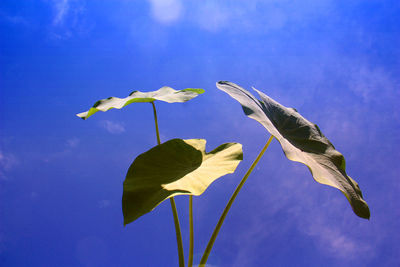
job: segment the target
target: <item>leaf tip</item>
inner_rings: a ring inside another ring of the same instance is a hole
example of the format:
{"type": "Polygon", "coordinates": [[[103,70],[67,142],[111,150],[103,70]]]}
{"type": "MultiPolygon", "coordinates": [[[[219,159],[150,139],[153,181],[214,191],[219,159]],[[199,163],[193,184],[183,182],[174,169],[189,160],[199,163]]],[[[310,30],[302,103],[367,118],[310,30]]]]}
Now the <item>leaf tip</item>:
{"type": "Polygon", "coordinates": [[[225,81],[221,80],[221,81],[216,82],[216,86],[218,87],[220,85],[225,85],[231,83],[229,81],[225,81]]]}
{"type": "Polygon", "coordinates": [[[355,214],[360,217],[366,219],[370,220],[370,212],[368,204],[362,199],[358,199],[352,201],[351,205],[355,214]]]}
{"type": "Polygon", "coordinates": [[[241,161],[243,160],[243,145],[240,143],[235,143],[235,145],[237,145],[239,149],[238,149],[240,152],[238,155],[237,159],[241,161]]]}
{"type": "Polygon", "coordinates": [[[79,113],[75,115],[82,119],[85,120],[89,117],[87,117],[87,112],[82,112],[84,113],[79,113]]]}
{"type": "Polygon", "coordinates": [[[205,90],[201,88],[187,88],[182,90],[183,92],[188,91],[194,92],[195,93],[199,95],[205,93],[205,90]]]}

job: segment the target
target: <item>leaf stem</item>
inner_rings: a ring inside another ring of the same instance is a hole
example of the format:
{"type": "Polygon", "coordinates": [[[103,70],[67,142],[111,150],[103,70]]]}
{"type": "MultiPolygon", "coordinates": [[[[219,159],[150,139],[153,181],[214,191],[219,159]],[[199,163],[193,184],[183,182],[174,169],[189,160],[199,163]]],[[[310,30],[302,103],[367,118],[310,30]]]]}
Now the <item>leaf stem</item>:
{"type": "MultiPolygon", "coordinates": [[[[176,234],[177,243],[179,259],[179,267],[184,267],[185,263],[184,262],[184,255],[182,237],[180,227],[179,219],[177,211],[175,202],[173,197],[171,197],[170,200],[173,215],[176,234]]],[[[157,114],[155,105],[153,100],[153,102],[151,102],[153,109],[155,123],[157,139],[157,143],[161,145],[159,130],[158,125],[157,114]]]]}
{"type": "Polygon", "coordinates": [[[225,208],[216,226],[203,255],[200,262],[199,267],[201,267],[205,266],[214,243],[221,227],[229,210],[238,194],[249,176],[266,150],[270,144],[273,138],[272,134],[266,144],[261,151],[248,170],[235,190],[225,208]]]}
{"type": "Polygon", "coordinates": [[[188,267],[192,267],[193,261],[194,240],[193,221],[193,197],[191,194],[189,197],[189,227],[190,235],[189,252],[188,263],[188,267]]]}
{"type": "Polygon", "coordinates": [[[180,267],[184,267],[185,263],[184,258],[184,253],[183,248],[182,237],[180,228],[179,219],[175,203],[173,196],[172,198],[171,196],[170,201],[174,219],[176,234],[177,243],[178,249],[179,261],[179,265],[180,267]]]}
{"type": "Polygon", "coordinates": [[[161,144],[159,132],[158,123],[156,108],[154,102],[155,101],[151,102],[153,109],[155,124],[156,129],[157,141],[158,144],[161,144]]]}

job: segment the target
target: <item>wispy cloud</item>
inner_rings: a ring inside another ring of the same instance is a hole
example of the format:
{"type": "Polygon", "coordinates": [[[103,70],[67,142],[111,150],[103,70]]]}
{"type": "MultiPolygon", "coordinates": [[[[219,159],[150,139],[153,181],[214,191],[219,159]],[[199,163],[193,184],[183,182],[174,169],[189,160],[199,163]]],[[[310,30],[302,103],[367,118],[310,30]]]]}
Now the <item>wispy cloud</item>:
{"type": "Polygon", "coordinates": [[[222,30],[241,32],[257,31],[258,32],[267,32],[275,30],[279,30],[286,26],[288,22],[300,22],[304,20],[309,20],[316,16],[321,16],[329,10],[330,0],[317,1],[313,0],[298,2],[278,1],[268,0],[226,1],[207,0],[203,1],[185,2],[185,8],[188,10],[187,17],[202,28],[209,31],[216,32],[222,30]]]}
{"type": "MultiPolygon", "coordinates": [[[[198,7],[194,17],[197,24],[202,28],[206,30],[214,32],[219,30],[227,26],[232,19],[233,14],[228,11],[224,4],[212,1],[206,1],[199,6],[198,7]]],[[[234,12],[236,10],[231,10],[234,12]]]]}
{"type": "Polygon", "coordinates": [[[3,180],[7,180],[6,172],[10,171],[13,168],[17,165],[18,165],[18,161],[16,157],[12,154],[3,152],[4,151],[0,150],[0,179],[3,180]]]}
{"type": "Polygon", "coordinates": [[[53,1],[54,5],[55,13],[53,21],[53,25],[62,25],[66,16],[68,13],[70,7],[69,0],[55,0],[53,1]]]}
{"type": "Polygon", "coordinates": [[[15,16],[5,15],[0,13],[0,17],[2,17],[8,22],[13,24],[17,24],[25,26],[28,26],[29,24],[29,23],[24,17],[20,16],[15,16]],[[2,15],[4,16],[1,16],[2,15]]]}
{"type": "Polygon", "coordinates": [[[101,122],[101,126],[105,129],[110,133],[115,134],[119,134],[125,132],[125,128],[124,125],[118,122],[113,122],[108,120],[104,120],[102,121],[101,122]]]}
{"type": "Polygon", "coordinates": [[[151,7],[151,13],[153,18],[160,23],[167,24],[177,21],[180,17],[183,9],[182,4],[180,0],[149,0],[151,7]]]}
{"type": "Polygon", "coordinates": [[[53,0],[49,3],[51,3],[54,11],[53,16],[50,33],[50,36],[55,39],[67,39],[71,37],[75,34],[80,34],[89,32],[93,26],[87,22],[84,16],[85,6],[85,0],[53,0]]]}
{"type": "MultiPolygon", "coordinates": [[[[260,174],[255,173],[252,178],[252,182],[247,185],[251,193],[247,200],[250,206],[258,206],[257,215],[241,216],[246,217],[244,231],[239,228],[232,241],[237,245],[238,250],[233,266],[250,266],[255,264],[255,259],[261,245],[265,246],[266,250],[274,251],[273,241],[276,237],[295,231],[297,238],[306,237],[312,240],[316,249],[322,254],[331,258],[335,262],[353,263],[361,258],[360,265],[369,262],[374,256],[374,248],[370,242],[365,242],[368,238],[372,238],[376,234],[370,232],[366,234],[363,228],[372,230],[366,221],[362,221],[353,214],[347,202],[341,194],[335,194],[334,190],[330,191],[325,187],[314,182],[311,175],[304,165],[293,163],[284,159],[281,165],[278,160],[271,157],[268,161],[273,160],[273,162],[268,164],[268,187],[263,181],[260,174]],[[338,217],[344,210],[346,216],[338,217]],[[363,236],[358,235],[363,231],[363,236]]],[[[380,242],[376,240],[375,246],[379,246],[380,242]]]]}
{"type": "Polygon", "coordinates": [[[349,84],[351,90],[362,97],[365,102],[372,102],[377,99],[392,97],[395,95],[400,96],[398,92],[399,85],[398,83],[396,87],[394,82],[384,70],[379,68],[372,68],[363,64],[351,70],[351,78],[349,84]]]}
{"type": "Polygon", "coordinates": [[[306,234],[313,238],[316,242],[318,247],[322,252],[327,254],[332,255],[337,258],[347,260],[353,260],[363,255],[364,258],[370,258],[374,255],[374,250],[368,243],[362,242],[353,237],[343,232],[342,227],[337,227],[330,225],[331,223],[324,221],[323,217],[319,216],[320,220],[309,221],[307,224],[300,228],[301,231],[306,234]]]}

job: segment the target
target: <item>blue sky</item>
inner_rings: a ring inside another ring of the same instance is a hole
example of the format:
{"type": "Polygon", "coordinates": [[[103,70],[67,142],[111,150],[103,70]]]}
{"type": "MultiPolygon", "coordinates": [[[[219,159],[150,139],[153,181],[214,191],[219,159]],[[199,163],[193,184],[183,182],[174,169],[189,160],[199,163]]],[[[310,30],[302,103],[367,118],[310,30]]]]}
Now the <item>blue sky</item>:
{"type": "MultiPolygon", "coordinates": [[[[96,100],[111,96],[126,97],[132,90],[153,91],[165,85],[178,89],[192,87],[205,89],[206,93],[186,103],[178,104],[156,103],[162,141],[174,138],[205,138],[208,151],[225,142],[241,142],[244,148],[244,159],[235,173],[215,181],[205,193],[194,201],[195,225],[195,262],[199,260],[227,200],[269,136],[263,127],[244,115],[238,103],[214,87],[217,80],[229,80],[249,89],[253,86],[286,106],[295,108],[305,117],[316,124],[346,158],[348,174],[358,182],[371,209],[370,222],[354,215],[346,199],[338,190],[315,183],[305,165],[286,160],[278,143],[274,141],[249,179],[227,217],[209,259],[210,266],[398,266],[400,246],[400,210],[398,205],[400,165],[400,48],[400,3],[396,1],[349,1],[317,0],[293,1],[209,1],[158,0],[140,1],[28,0],[20,1],[2,0],[0,7],[0,266],[176,266],[178,262],[172,216],[168,201],[124,228],[121,207],[122,185],[127,170],[134,158],[156,144],[151,104],[135,104],[120,110],[98,113],[85,122],[74,115],[87,110],[96,100]]],[[[176,197],[186,247],[188,243],[187,197],[176,197]]]]}

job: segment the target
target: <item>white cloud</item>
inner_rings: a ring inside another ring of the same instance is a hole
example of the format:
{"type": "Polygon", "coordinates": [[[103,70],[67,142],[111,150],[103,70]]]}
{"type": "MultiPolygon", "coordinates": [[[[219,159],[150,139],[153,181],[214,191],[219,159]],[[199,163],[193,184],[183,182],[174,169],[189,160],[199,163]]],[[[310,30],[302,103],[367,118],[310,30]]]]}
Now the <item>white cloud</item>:
{"type": "MultiPolygon", "coordinates": [[[[232,266],[247,266],[254,265],[254,259],[260,246],[266,246],[266,250],[271,249],[267,246],[273,241],[277,234],[286,236],[290,232],[297,231],[296,238],[301,238],[302,235],[311,238],[319,252],[335,261],[353,263],[362,257],[362,263],[368,262],[374,255],[374,248],[371,243],[365,241],[375,237],[375,233],[365,233],[364,229],[372,230],[366,221],[356,218],[345,198],[341,194],[316,183],[307,169],[304,165],[296,163],[283,159],[283,164],[279,164],[274,156],[275,160],[264,167],[259,165],[261,169],[268,168],[268,184],[260,183],[265,178],[259,173],[263,170],[258,170],[253,174],[252,181],[246,185],[249,191],[247,201],[249,206],[258,206],[257,214],[241,215],[246,219],[240,219],[240,223],[247,225],[237,230],[238,234],[229,237],[238,249],[232,266]],[[288,220],[277,223],[275,218],[282,218],[284,213],[288,220]],[[343,213],[343,211],[347,214],[341,218],[336,216],[343,213]]],[[[272,156],[268,160],[264,159],[266,163],[272,161],[272,156]]],[[[267,153],[275,152],[276,156],[278,151],[268,151],[267,153]]],[[[269,153],[264,157],[270,157],[269,153]]]]}
{"type": "MultiPolygon", "coordinates": [[[[395,95],[399,96],[395,87],[396,87],[394,82],[386,72],[382,69],[377,68],[373,69],[367,66],[363,65],[356,65],[351,71],[351,78],[349,83],[350,87],[353,92],[361,96],[365,102],[372,102],[376,99],[381,99],[384,97],[392,97],[395,95]]],[[[397,83],[397,89],[400,87],[397,83]]]]}
{"type": "Polygon", "coordinates": [[[85,6],[85,2],[82,0],[53,0],[49,3],[51,3],[54,11],[53,18],[49,35],[51,38],[58,39],[67,39],[71,37],[76,34],[84,34],[88,32],[92,29],[93,25],[89,24],[86,20],[84,16],[85,6]]]}
{"type": "Polygon", "coordinates": [[[182,11],[182,5],[180,1],[181,0],[149,0],[149,1],[151,5],[151,13],[154,19],[161,23],[166,24],[168,24],[176,21],[180,18],[182,11]]]}
{"type": "Polygon", "coordinates": [[[299,227],[304,233],[314,238],[317,243],[317,247],[323,252],[330,254],[337,258],[348,260],[352,260],[362,255],[368,255],[367,259],[373,255],[373,249],[367,243],[361,242],[345,233],[339,227],[335,227],[324,221],[321,215],[320,220],[310,222],[306,227],[299,227]]]}
{"type": "Polygon", "coordinates": [[[6,172],[10,170],[18,164],[18,161],[14,155],[6,153],[0,150],[0,179],[5,180],[7,180],[6,173],[6,172]]]}
{"type": "Polygon", "coordinates": [[[123,124],[117,122],[113,122],[108,120],[105,120],[101,122],[101,126],[109,132],[113,134],[119,134],[125,132],[125,126],[124,128],[123,124]]]}
{"type": "Polygon", "coordinates": [[[3,16],[6,21],[13,24],[18,24],[26,26],[30,25],[29,24],[28,22],[24,17],[20,16],[10,16],[7,15],[3,16]]]}
{"type": "Polygon", "coordinates": [[[15,166],[17,163],[16,157],[11,154],[7,154],[3,152],[0,149],[0,165],[3,169],[8,170],[15,166]]]}
{"type": "Polygon", "coordinates": [[[70,7],[69,2],[69,0],[55,0],[53,1],[55,10],[55,15],[53,21],[53,25],[59,25],[64,23],[64,20],[66,16],[68,13],[70,7]]]}
{"type": "MultiPolygon", "coordinates": [[[[233,15],[232,13],[227,11],[222,5],[215,2],[210,1],[206,1],[196,8],[196,13],[197,13],[194,17],[200,27],[206,30],[210,31],[215,32],[227,26],[233,15]]],[[[236,10],[232,10],[234,14],[236,10]]]]}
{"type": "Polygon", "coordinates": [[[265,33],[276,30],[281,30],[289,23],[298,25],[306,23],[316,17],[323,17],[327,12],[331,12],[331,0],[324,0],[318,1],[314,0],[300,1],[291,1],[259,0],[237,1],[226,1],[204,0],[202,1],[185,1],[185,7],[189,14],[187,18],[204,29],[213,32],[224,30],[238,32],[260,32],[265,33]]]}

